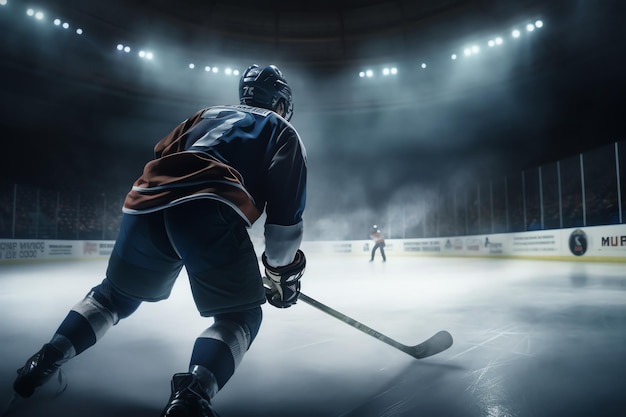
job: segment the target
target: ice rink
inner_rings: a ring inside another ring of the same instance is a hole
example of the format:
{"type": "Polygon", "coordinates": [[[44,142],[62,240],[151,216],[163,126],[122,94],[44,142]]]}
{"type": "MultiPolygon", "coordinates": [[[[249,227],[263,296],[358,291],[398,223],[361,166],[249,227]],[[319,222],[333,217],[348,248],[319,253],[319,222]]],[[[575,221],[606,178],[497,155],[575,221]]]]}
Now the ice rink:
{"type": "MultiPolygon", "coordinates": [[[[302,292],[404,344],[415,345],[443,328],[454,336],[454,346],[441,354],[419,361],[301,302],[284,311],[265,304],[262,330],[234,376],[213,402],[221,417],[439,417],[561,417],[626,417],[626,269],[624,263],[601,263],[455,258],[388,257],[387,263],[362,257],[346,257],[309,254],[302,292]]],[[[55,382],[50,383],[30,399],[16,404],[10,416],[30,417],[39,416],[110,416],[157,417],[167,401],[171,374],[186,371],[194,339],[212,322],[196,314],[185,273],[181,275],[170,299],[157,303],[146,303],[131,317],[120,322],[96,345],[63,366],[69,385],[62,396],[54,397],[55,382]]],[[[10,399],[16,369],[50,337],[69,309],[103,278],[106,261],[67,262],[0,265],[0,408],[10,399]]]]}

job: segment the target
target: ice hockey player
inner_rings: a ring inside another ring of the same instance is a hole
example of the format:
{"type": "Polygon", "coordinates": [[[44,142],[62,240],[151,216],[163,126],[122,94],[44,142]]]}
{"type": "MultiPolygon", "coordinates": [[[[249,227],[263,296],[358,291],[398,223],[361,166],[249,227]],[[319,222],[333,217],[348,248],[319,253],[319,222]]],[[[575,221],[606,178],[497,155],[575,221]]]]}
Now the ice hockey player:
{"type": "Polygon", "coordinates": [[[200,417],[217,416],[210,401],[232,376],[259,331],[262,319],[261,305],[266,302],[278,308],[287,308],[295,303],[300,293],[300,281],[306,265],[305,254],[299,249],[303,232],[302,216],[305,206],[307,167],[305,149],[296,130],[289,122],[293,112],[292,92],[278,67],[253,65],[246,70],[239,82],[240,104],[209,107],[196,112],[155,145],[155,158],[148,162],[125,199],[120,230],[103,280],[71,309],[50,340],[19,369],[13,388],[19,397],[30,397],[38,387],[50,380],[62,364],[94,345],[113,326],[136,311],[143,301],[154,302],[168,298],[181,269],[185,266],[191,285],[194,302],[201,316],[213,318],[212,324],[195,339],[188,369],[172,376],[170,397],[162,412],[161,417],[189,416],[200,417]],[[264,226],[265,247],[261,257],[266,276],[262,277],[257,256],[246,229],[259,218],[264,210],[267,216],[264,226]]]}
{"type": "Polygon", "coordinates": [[[370,262],[373,262],[375,257],[375,253],[377,249],[380,250],[380,253],[384,262],[386,262],[386,257],[384,249],[385,245],[385,240],[383,235],[379,230],[377,225],[373,225],[371,230],[370,237],[374,241],[374,245],[372,249],[371,254],[370,262]]]}

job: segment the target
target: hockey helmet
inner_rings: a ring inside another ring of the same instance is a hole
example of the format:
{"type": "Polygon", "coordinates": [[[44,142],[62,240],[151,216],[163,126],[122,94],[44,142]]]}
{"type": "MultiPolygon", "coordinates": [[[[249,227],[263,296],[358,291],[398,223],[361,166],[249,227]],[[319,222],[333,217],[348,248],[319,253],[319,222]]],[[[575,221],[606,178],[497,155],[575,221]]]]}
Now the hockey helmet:
{"type": "Polygon", "coordinates": [[[251,66],[245,71],[240,80],[239,90],[240,100],[241,104],[264,108],[275,111],[282,100],[285,111],[284,118],[289,121],[293,114],[293,102],[291,89],[284,78],[282,73],[276,66],[272,65],[261,67],[255,64],[251,66]]]}

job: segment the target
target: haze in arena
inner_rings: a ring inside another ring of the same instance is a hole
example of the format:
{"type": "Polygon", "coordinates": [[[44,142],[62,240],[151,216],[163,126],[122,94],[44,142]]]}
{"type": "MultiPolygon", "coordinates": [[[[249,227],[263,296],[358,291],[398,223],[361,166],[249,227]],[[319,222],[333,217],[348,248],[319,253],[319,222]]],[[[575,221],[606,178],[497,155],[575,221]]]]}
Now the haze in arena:
{"type": "MultiPolygon", "coordinates": [[[[0,416],[157,416],[169,400],[171,375],[187,367],[196,337],[213,322],[197,313],[185,268],[167,301],[143,303],[133,315],[120,321],[98,343],[63,365],[62,382],[54,378],[28,399],[12,400],[16,370],[51,337],[70,309],[104,278],[112,249],[119,235],[124,199],[154,153],[156,143],[201,108],[240,104],[240,80],[251,64],[278,66],[291,90],[294,112],[288,124],[296,130],[305,149],[307,173],[301,249],[307,257],[301,292],[340,314],[334,317],[300,299],[290,308],[278,309],[266,302],[259,334],[233,376],[211,402],[221,416],[381,417],[576,416],[615,417],[626,413],[623,389],[626,347],[626,128],[622,113],[626,67],[626,4],[620,1],[476,0],[318,0],[314,2],[195,0],[180,2],[45,0],[30,5],[18,0],[0,0],[0,89],[2,145],[0,181],[0,416]],[[451,334],[454,343],[429,357],[415,358],[388,341],[415,347],[443,329],[451,334]],[[383,252],[377,244],[377,232],[384,236],[383,252]]],[[[266,212],[247,230],[263,270],[266,212]]]]}

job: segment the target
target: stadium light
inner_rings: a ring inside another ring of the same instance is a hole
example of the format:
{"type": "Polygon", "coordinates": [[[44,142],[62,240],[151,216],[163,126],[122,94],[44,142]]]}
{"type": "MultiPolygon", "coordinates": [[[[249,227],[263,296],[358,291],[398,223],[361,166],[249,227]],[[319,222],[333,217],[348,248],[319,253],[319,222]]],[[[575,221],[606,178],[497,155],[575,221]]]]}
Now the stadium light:
{"type": "Polygon", "coordinates": [[[138,55],[139,57],[144,59],[151,60],[154,58],[153,53],[149,51],[140,50],[138,53],[138,55]]]}
{"type": "MultiPolygon", "coordinates": [[[[368,69],[359,72],[359,77],[364,78],[373,78],[381,72],[383,76],[394,75],[398,73],[398,67],[385,67],[381,69],[368,69]]],[[[455,61],[464,56],[468,57],[481,53],[482,41],[480,44],[468,45],[462,52],[450,54],[451,60],[455,61]]],[[[518,26],[524,28],[526,32],[532,32],[544,26],[544,21],[537,19],[532,23],[523,23],[518,26]]],[[[29,8],[25,10],[27,15],[41,21],[45,21],[46,17],[44,11],[31,8],[29,8]]],[[[501,45],[505,42],[502,37],[497,37],[487,40],[486,45],[491,48],[501,45]]],[[[70,30],[70,23],[61,21],[63,19],[55,18],[52,22],[55,26],[70,30]]],[[[142,50],[137,53],[141,59],[153,60],[154,56],[152,52],[142,50]]],[[[217,66],[203,66],[205,72],[210,72],[216,74],[221,72],[217,66]]],[[[224,75],[239,75],[239,71],[230,67],[223,70],[224,75]]],[[[512,38],[520,38],[524,29],[515,29],[511,31],[512,38]]],[[[130,47],[122,44],[117,44],[117,50],[128,53],[132,50],[130,47]]],[[[84,35],[83,28],[78,27],[74,30],[77,35],[84,35]]],[[[9,0],[0,0],[0,6],[4,6],[8,4],[9,0]]],[[[427,64],[423,61],[420,65],[420,69],[427,69],[427,64]]],[[[194,69],[195,65],[191,62],[188,69],[194,69]]]]}

